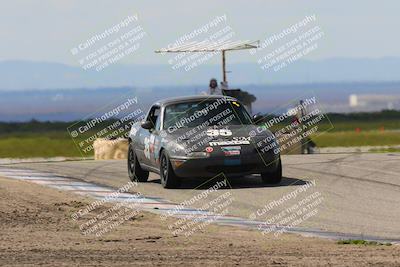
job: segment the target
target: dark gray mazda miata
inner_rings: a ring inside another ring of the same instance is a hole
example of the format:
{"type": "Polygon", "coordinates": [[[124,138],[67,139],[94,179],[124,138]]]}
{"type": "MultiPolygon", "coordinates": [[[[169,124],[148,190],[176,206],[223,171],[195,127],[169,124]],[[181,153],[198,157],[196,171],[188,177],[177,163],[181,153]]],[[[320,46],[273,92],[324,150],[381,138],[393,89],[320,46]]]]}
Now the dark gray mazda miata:
{"type": "Polygon", "coordinates": [[[280,158],[279,147],[274,135],[267,129],[254,123],[255,119],[251,117],[241,103],[235,98],[224,96],[190,96],[166,99],[154,103],[143,120],[132,125],[129,135],[128,166],[128,173],[131,181],[146,182],[151,171],[160,174],[162,186],[166,188],[175,188],[179,187],[181,179],[187,177],[200,177],[211,178],[222,174],[226,177],[260,174],[263,182],[275,184],[280,182],[282,178],[282,167],[280,158]]]}

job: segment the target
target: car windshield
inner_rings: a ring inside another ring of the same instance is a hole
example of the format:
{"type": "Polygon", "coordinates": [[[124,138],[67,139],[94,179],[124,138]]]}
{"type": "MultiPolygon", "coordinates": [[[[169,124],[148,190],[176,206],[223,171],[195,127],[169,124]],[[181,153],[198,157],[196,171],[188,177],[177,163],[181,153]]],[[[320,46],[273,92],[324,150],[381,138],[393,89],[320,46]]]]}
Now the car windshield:
{"type": "Polygon", "coordinates": [[[220,98],[221,99],[206,100],[202,100],[190,102],[186,102],[168,105],[165,109],[164,120],[164,130],[172,127],[176,129],[179,128],[185,128],[196,127],[200,125],[208,126],[239,125],[244,125],[252,124],[252,120],[242,104],[236,101],[220,98]]]}

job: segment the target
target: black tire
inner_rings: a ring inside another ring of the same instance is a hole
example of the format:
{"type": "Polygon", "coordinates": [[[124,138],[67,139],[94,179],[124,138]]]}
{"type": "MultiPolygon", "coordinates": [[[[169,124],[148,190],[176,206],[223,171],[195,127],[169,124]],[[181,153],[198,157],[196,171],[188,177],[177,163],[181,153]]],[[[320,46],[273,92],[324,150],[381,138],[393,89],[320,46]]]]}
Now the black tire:
{"type": "Polygon", "coordinates": [[[128,155],[127,166],[128,164],[128,174],[131,181],[141,182],[145,182],[147,181],[149,176],[149,172],[142,169],[140,165],[132,144],[129,144],[128,155]]]}
{"type": "Polygon", "coordinates": [[[277,167],[275,171],[271,172],[267,172],[261,173],[261,177],[263,182],[267,184],[278,184],[281,182],[282,178],[282,168],[281,159],[279,158],[278,166],[277,167]]]}
{"type": "Polygon", "coordinates": [[[176,188],[180,186],[180,178],[175,174],[168,156],[164,149],[161,153],[160,160],[160,177],[161,183],[164,188],[170,188],[168,189],[176,188]]]}

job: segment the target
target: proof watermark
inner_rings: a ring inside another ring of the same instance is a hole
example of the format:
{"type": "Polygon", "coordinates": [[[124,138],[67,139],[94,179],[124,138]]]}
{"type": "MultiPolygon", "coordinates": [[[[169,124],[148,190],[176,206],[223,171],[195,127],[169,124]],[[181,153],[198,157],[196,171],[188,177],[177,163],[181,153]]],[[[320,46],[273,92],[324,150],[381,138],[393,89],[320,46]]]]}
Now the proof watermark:
{"type": "Polygon", "coordinates": [[[131,55],[140,48],[141,40],[148,35],[147,34],[139,23],[139,19],[137,14],[126,17],[116,24],[94,35],[75,46],[70,51],[73,56],[77,58],[79,63],[84,70],[93,70],[100,71],[116,63],[126,56],[131,55]]]}
{"type": "Polygon", "coordinates": [[[301,20],[277,33],[271,35],[261,42],[259,47],[250,50],[250,54],[258,57],[257,62],[262,70],[267,71],[273,70],[275,72],[279,71],[314,51],[318,48],[319,42],[320,40],[325,34],[321,27],[316,24],[317,19],[315,14],[306,16],[301,20]]]}
{"type": "Polygon", "coordinates": [[[99,237],[111,231],[126,221],[131,219],[137,216],[141,210],[140,204],[144,201],[140,193],[126,193],[133,188],[137,186],[137,182],[129,182],[115,191],[110,192],[105,196],[91,203],[85,207],[72,214],[71,217],[73,221],[77,221],[86,220],[78,226],[83,235],[92,235],[99,237]],[[106,205],[106,204],[114,203],[111,205],[106,205]]]}
{"type": "Polygon", "coordinates": [[[170,43],[160,50],[164,55],[166,51],[181,51],[180,53],[176,53],[168,59],[168,63],[173,70],[180,70],[189,71],[211,60],[215,55],[220,53],[219,49],[229,43],[235,35],[235,31],[227,23],[227,18],[226,13],[215,17],[202,25],[178,37],[177,39],[170,43]]]}
{"type": "Polygon", "coordinates": [[[251,120],[247,116],[243,107],[237,101],[222,97],[217,99],[208,99],[191,103],[178,104],[167,107],[165,112],[166,116],[164,123],[164,130],[160,135],[165,137],[167,135],[172,136],[171,149],[174,153],[182,149],[187,156],[200,157],[207,157],[221,153],[221,146],[236,146],[228,151],[223,151],[223,155],[228,156],[237,156],[241,149],[240,145],[250,145],[249,137],[237,134],[230,127],[240,127],[245,119],[247,119],[247,124],[251,124],[251,120]],[[179,114],[179,116],[170,116],[167,114],[179,114]]]}
{"type": "Polygon", "coordinates": [[[228,214],[235,199],[231,190],[224,190],[220,193],[220,189],[226,188],[230,186],[227,179],[217,181],[207,189],[198,194],[194,195],[177,205],[172,209],[161,215],[161,219],[165,220],[170,217],[179,218],[167,226],[173,235],[183,235],[187,237],[198,231],[205,229],[209,225],[217,221],[228,214]]]}
{"type": "Polygon", "coordinates": [[[290,103],[279,108],[272,114],[263,116],[258,122],[257,128],[249,132],[249,136],[253,137],[256,141],[254,144],[257,150],[260,154],[271,153],[277,154],[284,153],[295,153],[299,154],[306,153],[315,153],[315,142],[312,140],[327,131],[331,130],[333,126],[327,115],[324,112],[316,96],[303,96],[305,98],[294,100],[290,103]]]}
{"type": "Polygon", "coordinates": [[[141,107],[137,96],[129,96],[118,100],[99,110],[94,113],[87,116],[80,121],[73,124],[66,129],[77,146],[83,157],[84,156],[92,156],[94,148],[93,144],[95,140],[100,138],[104,139],[117,141],[120,138],[127,138],[133,124],[142,120],[145,115],[145,110],[141,107]]]}
{"type": "Polygon", "coordinates": [[[249,215],[249,219],[253,220],[262,221],[257,228],[265,235],[272,233],[276,237],[290,230],[316,215],[317,215],[319,206],[323,201],[324,199],[322,195],[319,191],[313,190],[317,183],[313,180],[284,195],[280,198],[269,202],[262,207],[258,209],[253,213],[249,215]]]}
{"type": "Polygon", "coordinates": [[[113,230],[125,222],[137,216],[141,212],[140,203],[142,200],[140,197],[140,193],[136,193],[135,195],[127,199],[125,199],[121,202],[113,205],[112,207],[102,211],[100,213],[96,214],[90,219],[80,225],[79,228],[83,235],[93,235],[99,237],[113,230]]]}

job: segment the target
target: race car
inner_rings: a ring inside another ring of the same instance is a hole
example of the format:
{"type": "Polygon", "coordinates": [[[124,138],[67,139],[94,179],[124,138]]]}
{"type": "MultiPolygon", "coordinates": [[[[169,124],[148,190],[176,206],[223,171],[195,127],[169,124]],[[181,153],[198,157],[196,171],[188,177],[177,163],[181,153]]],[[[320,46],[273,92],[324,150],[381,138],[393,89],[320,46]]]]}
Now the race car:
{"type": "Polygon", "coordinates": [[[150,171],[159,174],[162,186],[166,188],[176,188],[180,186],[181,180],[187,177],[212,178],[221,175],[225,177],[242,176],[252,174],[261,174],[262,180],[266,183],[278,184],[282,178],[282,167],[279,150],[279,145],[271,131],[264,127],[255,124],[255,117],[251,117],[244,106],[237,99],[226,96],[217,96],[203,95],[171,98],[159,101],[152,105],[144,119],[133,124],[129,133],[128,166],[129,177],[132,181],[147,182],[150,171]]]}

